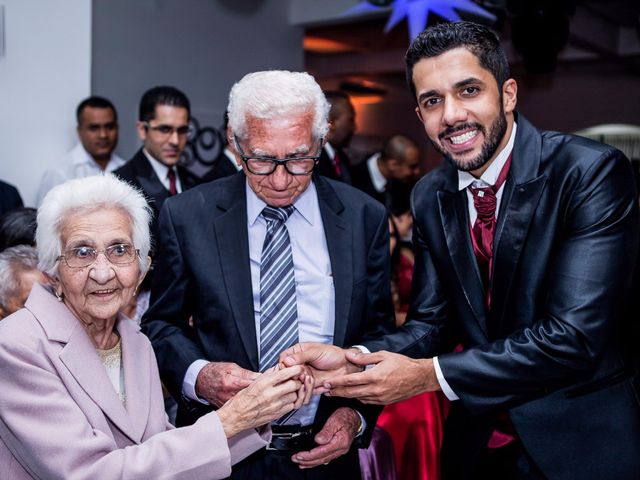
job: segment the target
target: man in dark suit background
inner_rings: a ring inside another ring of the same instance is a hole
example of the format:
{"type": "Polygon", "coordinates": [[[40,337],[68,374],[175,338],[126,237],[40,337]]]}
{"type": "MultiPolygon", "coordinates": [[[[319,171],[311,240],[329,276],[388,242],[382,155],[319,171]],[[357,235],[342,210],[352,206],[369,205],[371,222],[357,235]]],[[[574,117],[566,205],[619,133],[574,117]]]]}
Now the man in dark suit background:
{"type": "Polygon", "coordinates": [[[14,186],[0,180],[0,215],[22,207],[23,207],[23,202],[21,197],[18,191],[14,186]]]}
{"type": "MultiPolygon", "coordinates": [[[[252,381],[263,370],[276,363],[279,352],[301,339],[351,346],[381,330],[386,331],[393,326],[389,281],[389,242],[387,217],[382,205],[352,187],[313,174],[327,127],[328,104],[318,84],[306,73],[271,71],[248,74],[230,92],[228,142],[245,172],[202,185],[165,202],[160,218],[160,241],[150,307],[143,321],[143,329],[153,342],[163,382],[180,402],[177,424],[188,423],[213,407],[219,406],[252,381]],[[277,253],[287,258],[276,262],[270,255],[277,253]]],[[[352,400],[315,397],[309,406],[301,409],[292,417],[272,426],[274,437],[270,449],[260,451],[235,467],[233,478],[253,479],[308,478],[360,478],[356,445],[366,445],[379,412],[352,400]]]]}
{"type": "Polygon", "coordinates": [[[355,115],[355,109],[349,97],[346,93],[338,91],[326,91],[325,96],[331,107],[329,114],[329,129],[326,135],[326,141],[322,150],[316,170],[317,174],[347,183],[351,183],[350,168],[351,161],[344,150],[349,144],[356,130],[355,115]]]}
{"type": "Polygon", "coordinates": [[[325,386],[331,394],[359,398],[368,403],[384,404],[440,388],[453,401],[445,429],[442,454],[444,478],[570,479],[583,478],[631,479],[640,473],[640,410],[638,386],[637,266],[640,237],[640,214],[629,161],[615,148],[570,135],[539,131],[515,111],[518,85],[509,75],[507,59],[496,36],[484,26],[461,22],[431,26],[414,41],[407,52],[407,77],[418,104],[416,111],[432,144],[448,161],[417,183],[412,200],[415,258],[413,303],[404,326],[395,333],[362,345],[377,353],[357,355],[323,345],[299,345],[285,364],[306,361],[330,373],[325,386]],[[355,369],[373,364],[366,372],[339,375],[331,373],[335,367],[355,369]],[[463,350],[451,353],[457,344],[463,350]]]}
{"type": "Polygon", "coordinates": [[[236,161],[235,155],[229,147],[226,141],[226,132],[228,125],[228,114],[225,112],[222,130],[225,138],[224,147],[214,162],[211,168],[202,178],[201,183],[211,181],[238,173],[243,168],[236,161]]]}
{"type": "Polygon", "coordinates": [[[190,131],[189,121],[190,115],[190,103],[186,95],[175,87],[167,86],[157,86],[143,93],[139,107],[139,116],[136,128],[143,145],[130,161],[113,172],[117,175],[143,191],[149,202],[154,214],[151,229],[153,243],[157,242],[158,232],[158,215],[163,204],[166,199],[195,185],[195,180],[192,174],[178,163],[186,145],[190,131]]]}
{"type": "Polygon", "coordinates": [[[391,202],[389,197],[393,194],[394,188],[406,187],[410,189],[420,176],[420,152],[417,144],[407,137],[399,134],[391,137],[385,142],[381,150],[372,155],[363,162],[351,168],[352,185],[373,197],[388,207],[391,202]]]}

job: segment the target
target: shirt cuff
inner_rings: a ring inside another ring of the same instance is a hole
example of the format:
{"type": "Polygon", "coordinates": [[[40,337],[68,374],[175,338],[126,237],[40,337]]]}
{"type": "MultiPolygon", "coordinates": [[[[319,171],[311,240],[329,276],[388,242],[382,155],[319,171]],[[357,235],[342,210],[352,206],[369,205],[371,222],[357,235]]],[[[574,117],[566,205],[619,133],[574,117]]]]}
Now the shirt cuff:
{"type": "Polygon", "coordinates": [[[439,364],[438,358],[437,356],[433,358],[433,363],[436,374],[437,379],[440,386],[442,390],[445,395],[450,401],[459,400],[459,398],[451,388],[447,381],[445,379],[439,364]]]}
{"type": "Polygon", "coordinates": [[[209,402],[197,396],[195,388],[197,376],[204,366],[208,364],[208,361],[201,359],[193,362],[189,367],[184,378],[182,388],[182,394],[187,398],[201,403],[209,406],[209,402]]]}
{"type": "Polygon", "coordinates": [[[371,353],[369,349],[366,347],[362,345],[355,345],[350,348],[356,348],[360,350],[362,354],[363,353],[367,354],[371,353]]]}
{"type": "MultiPolygon", "coordinates": [[[[368,354],[372,353],[371,352],[368,348],[362,345],[355,345],[350,348],[355,348],[359,349],[361,353],[368,354]]],[[[363,371],[365,371],[373,367],[374,365],[375,364],[371,364],[364,367],[363,371]]]]}

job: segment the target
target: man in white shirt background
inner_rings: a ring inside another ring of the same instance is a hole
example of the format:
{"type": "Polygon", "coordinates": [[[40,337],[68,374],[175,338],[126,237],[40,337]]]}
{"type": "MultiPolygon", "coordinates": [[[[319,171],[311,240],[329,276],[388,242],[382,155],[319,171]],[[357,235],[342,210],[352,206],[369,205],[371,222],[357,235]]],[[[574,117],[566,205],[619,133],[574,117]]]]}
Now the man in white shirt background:
{"type": "Polygon", "coordinates": [[[108,99],[97,96],[91,96],[82,101],[76,109],[78,144],[43,174],[37,197],[37,205],[39,206],[47,192],[55,186],[73,178],[79,178],[98,174],[104,171],[112,171],[124,165],[125,160],[114,153],[118,139],[118,126],[117,113],[114,106],[108,99]]]}
{"type": "Polygon", "coordinates": [[[405,186],[410,189],[420,176],[420,150],[416,143],[404,135],[397,134],[392,136],[386,141],[381,150],[373,154],[363,162],[351,168],[352,185],[368,194],[388,206],[390,202],[389,196],[394,192],[394,186],[405,186]]]}

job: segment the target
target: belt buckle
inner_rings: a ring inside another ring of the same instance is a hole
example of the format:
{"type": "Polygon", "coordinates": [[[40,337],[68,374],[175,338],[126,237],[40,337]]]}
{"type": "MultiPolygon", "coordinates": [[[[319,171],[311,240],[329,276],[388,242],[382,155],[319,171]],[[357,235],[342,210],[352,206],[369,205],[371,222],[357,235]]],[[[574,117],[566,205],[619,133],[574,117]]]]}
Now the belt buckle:
{"type": "MultiPolygon", "coordinates": [[[[300,436],[310,433],[305,430],[302,430],[297,432],[286,432],[272,433],[272,438],[280,438],[288,440],[296,438],[300,436]]],[[[272,446],[273,440],[266,447],[266,451],[282,451],[272,446]]]]}

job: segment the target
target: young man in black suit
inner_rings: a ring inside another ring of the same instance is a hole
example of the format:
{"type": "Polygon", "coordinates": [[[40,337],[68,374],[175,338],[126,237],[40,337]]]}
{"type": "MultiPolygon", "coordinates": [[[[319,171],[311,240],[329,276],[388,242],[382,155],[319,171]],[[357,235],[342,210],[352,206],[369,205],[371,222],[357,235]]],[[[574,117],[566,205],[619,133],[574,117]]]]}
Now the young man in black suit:
{"type": "Polygon", "coordinates": [[[411,45],[406,56],[408,81],[417,102],[416,111],[432,144],[447,161],[416,184],[412,199],[415,262],[413,302],[405,324],[396,333],[362,344],[376,354],[351,353],[324,345],[300,345],[286,363],[305,361],[330,372],[324,386],[334,395],[358,398],[368,403],[387,404],[427,391],[442,390],[452,401],[443,443],[443,478],[567,479],[586,478],[631,479],[640,473],[640,407],[638,385],[638,247],[640,243],[640,216],[630,163],[619,150],[580,137],[538,130],[516,112],[517,86],[497,37],[488,28],[468,22],[439,24],[424,31],[411,45]],[[339,374],[372,364],[366,372],[339,374]]]}
{"type": "Polygon", "coordinates": [[[190,132],[190,103],[186,95],[175,87],[167,86],[159,86],[146,91],[142,96],[139,107],[139,116],[136,128],[143,145],[130,161],[113,172],[117,175],[143,191],[149,202],[154,214],[151,229],[153,241],[157,242],[158,215],[165,200],[195,185],[195,179],[189,171],[178,163],[185,148],[190,132]]]}

